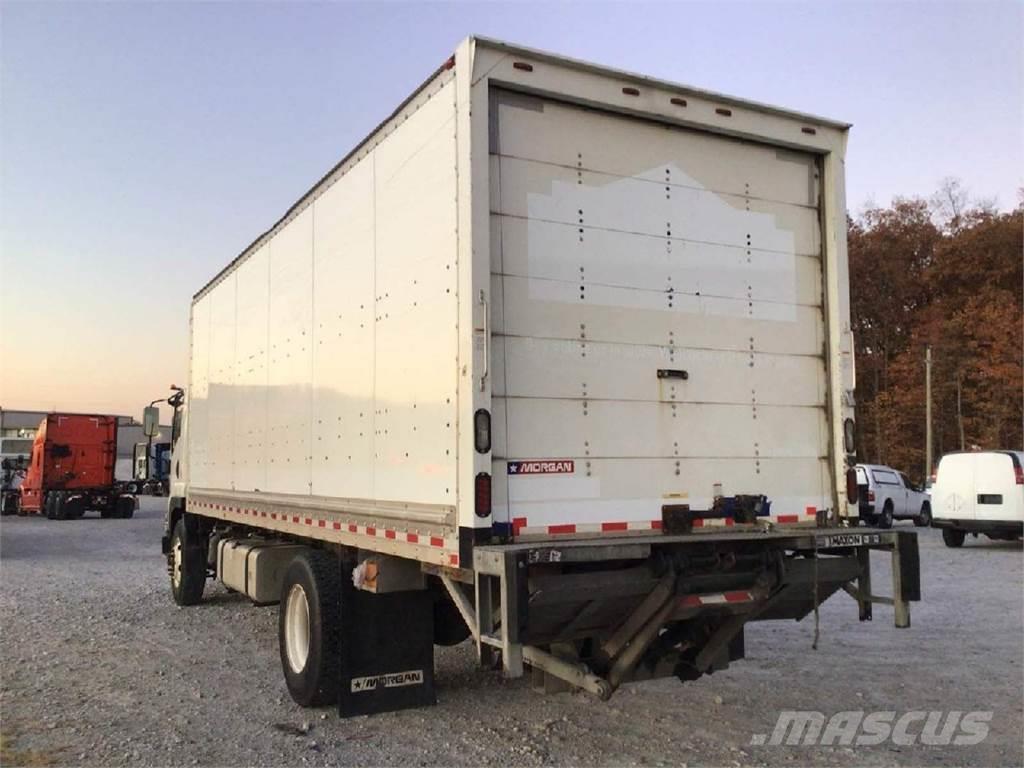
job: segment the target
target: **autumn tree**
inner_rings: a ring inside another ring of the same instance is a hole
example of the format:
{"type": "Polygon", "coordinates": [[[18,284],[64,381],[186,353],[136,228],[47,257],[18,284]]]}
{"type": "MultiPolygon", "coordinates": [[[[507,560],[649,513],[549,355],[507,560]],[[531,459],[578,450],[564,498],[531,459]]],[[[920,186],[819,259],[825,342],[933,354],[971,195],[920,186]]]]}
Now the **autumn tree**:
{"type": "Polygon", "coordinates": [[[930,345],[933,351],[933,450],[935,458],[961,447],[961,431],[964,447],[986,449],[1022,447],[1024,415],[1024,205],[1011,213],[998,213],[990,203],[972,203],[958,184],[947,181],[933,200],[897,199],[890,208],[868,210],[850,225],[851,318],[856,348],[860,460],[891,464],[919,479],[924,473],[925,420],[924,349],[930,345]]]}

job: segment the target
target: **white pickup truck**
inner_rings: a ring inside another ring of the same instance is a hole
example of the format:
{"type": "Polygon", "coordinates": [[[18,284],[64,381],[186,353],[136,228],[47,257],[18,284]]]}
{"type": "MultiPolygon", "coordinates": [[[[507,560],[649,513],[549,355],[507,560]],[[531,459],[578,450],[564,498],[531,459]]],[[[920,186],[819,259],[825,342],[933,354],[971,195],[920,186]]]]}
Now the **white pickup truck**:
{"type": "Polygon", "coordinates": [[[930,499],[924,487],[914,484],[904,473],[883,465],[857,465],[856,469],[860,504],[860,517],[864,522],[884,528],[891,528],[894,519],[912,519],[917,526],[924,527],[930,525],[932,516],[930,499]]]}

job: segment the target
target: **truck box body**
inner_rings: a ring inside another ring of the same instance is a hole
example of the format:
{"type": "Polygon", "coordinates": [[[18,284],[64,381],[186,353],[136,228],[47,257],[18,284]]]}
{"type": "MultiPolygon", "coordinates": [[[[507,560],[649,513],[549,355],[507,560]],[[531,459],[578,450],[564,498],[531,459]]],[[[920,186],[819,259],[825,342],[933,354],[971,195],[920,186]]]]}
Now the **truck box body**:
{"type": "Polygon", "coordinates": [[[60,414],[53,413],[46,416],[41,422],[36,434],[29,466],[21,488],[21,508],[28,512],[39,512],[45,494],[51,490],[78,491],[108,489],[114,485],[117,433],[117,417],[100,415],[60,414]]]}
{"type": "MultiPolygon", "coordinates": [[[[470,567],[474,543],[660,533],[666,506],[711,510],[719,496],[764,495],[763,516],[778,525],[813,523],[818,510],[845,517],[843,418],[853,415],[842,167],[847,126],[477,38],[471,39],[385,122],[196,296],[191,309],[191,370],[185,451],[176,448],[175,469],[189,512],[444,565],[470,567]]],[[[708,515],[695,525],[730,526],[731,517],[708,515]]]]}

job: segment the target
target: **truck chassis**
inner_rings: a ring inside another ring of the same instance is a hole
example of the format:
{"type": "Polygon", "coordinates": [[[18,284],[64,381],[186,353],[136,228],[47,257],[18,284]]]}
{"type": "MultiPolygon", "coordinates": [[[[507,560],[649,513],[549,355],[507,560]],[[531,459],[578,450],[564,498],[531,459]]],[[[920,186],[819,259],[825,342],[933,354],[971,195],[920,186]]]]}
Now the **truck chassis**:
{"type": "MultiPolygon", "coordinates": [[[[199,601],[206,577],[219,577],[217,552],[220,542],[248,542],[253,551],[282,545],[298,552],[293,561],[314,561],[321,574],[314,590],[339,619],[333,638],[320,651],[335,660],[340,679],[325,692],[301,693],[289,678],[290,693],[303,706],[337,702],[343,716],[365,714],[433,703],[432,643],[450,645],[472,636],[480,663],[516,679],[531,670],[535,687],[549,693],[578,687],[606,700],[624,683],[673,676],[685,682],[723,669],[745,656],[744,627],[751,621],[802,619],[815,613],[820,604],[842,589],[858,603],[860,621],[871,620],[873,604],[893,605],[896,628],[910,627],[910,602],[921,600],[917,540],[914,532],[831,526],[778,529],[770,527],[587,539],[578,538],[476,546],[470,568],[429,563],[300,536],[291,536],[191,513],[180,513],[163,547],[176,591],[187,582],[183,605],[199,601]],[[871,587],[871,550],[889,554],[892,566],[891,594],[878,596],[871,587]],[[416,682],[390,685],[387,681],[412,676],[416,682]]],[[[282,664],[289,679],[286,629],[289,591],[295,587],[286,575],[280,586],[282,664]]],[[[238,589],[248,592],[248,579],[266,578],[251,567],[238,589]]]]}

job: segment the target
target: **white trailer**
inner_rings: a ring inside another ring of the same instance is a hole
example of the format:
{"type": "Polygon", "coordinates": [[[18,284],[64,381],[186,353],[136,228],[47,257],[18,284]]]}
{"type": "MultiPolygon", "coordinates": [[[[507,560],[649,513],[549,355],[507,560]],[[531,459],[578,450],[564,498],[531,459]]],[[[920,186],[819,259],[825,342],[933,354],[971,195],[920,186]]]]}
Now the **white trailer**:
{"type": "Polygon", "coordinates": [[[499,654],[507,675],[521,675],[525,664],[605,696],[624,680],[672,674],[688,680],[742,656],[742,626],[748,619],[800,618],[844,586],[870,618],[869,547],[893,552],[897,625],[909,625],[908,601],[917,599],[916,539],[910,534],[847,530],[857,523],[843,166],[848,125],[472,37],[381,125],[193,298],[188,412],[178,414],[165,545],[176,600],[196,603],[209,574],[248,594],[280,593],[282,662],[291,694],[304,705],[338,699],[345,714],[419,703],[431,699],[430,639],[452,642],[472,634],[482,661],[499,654]],[[400,613],[402,632],[388,629],[400,613]]]}

